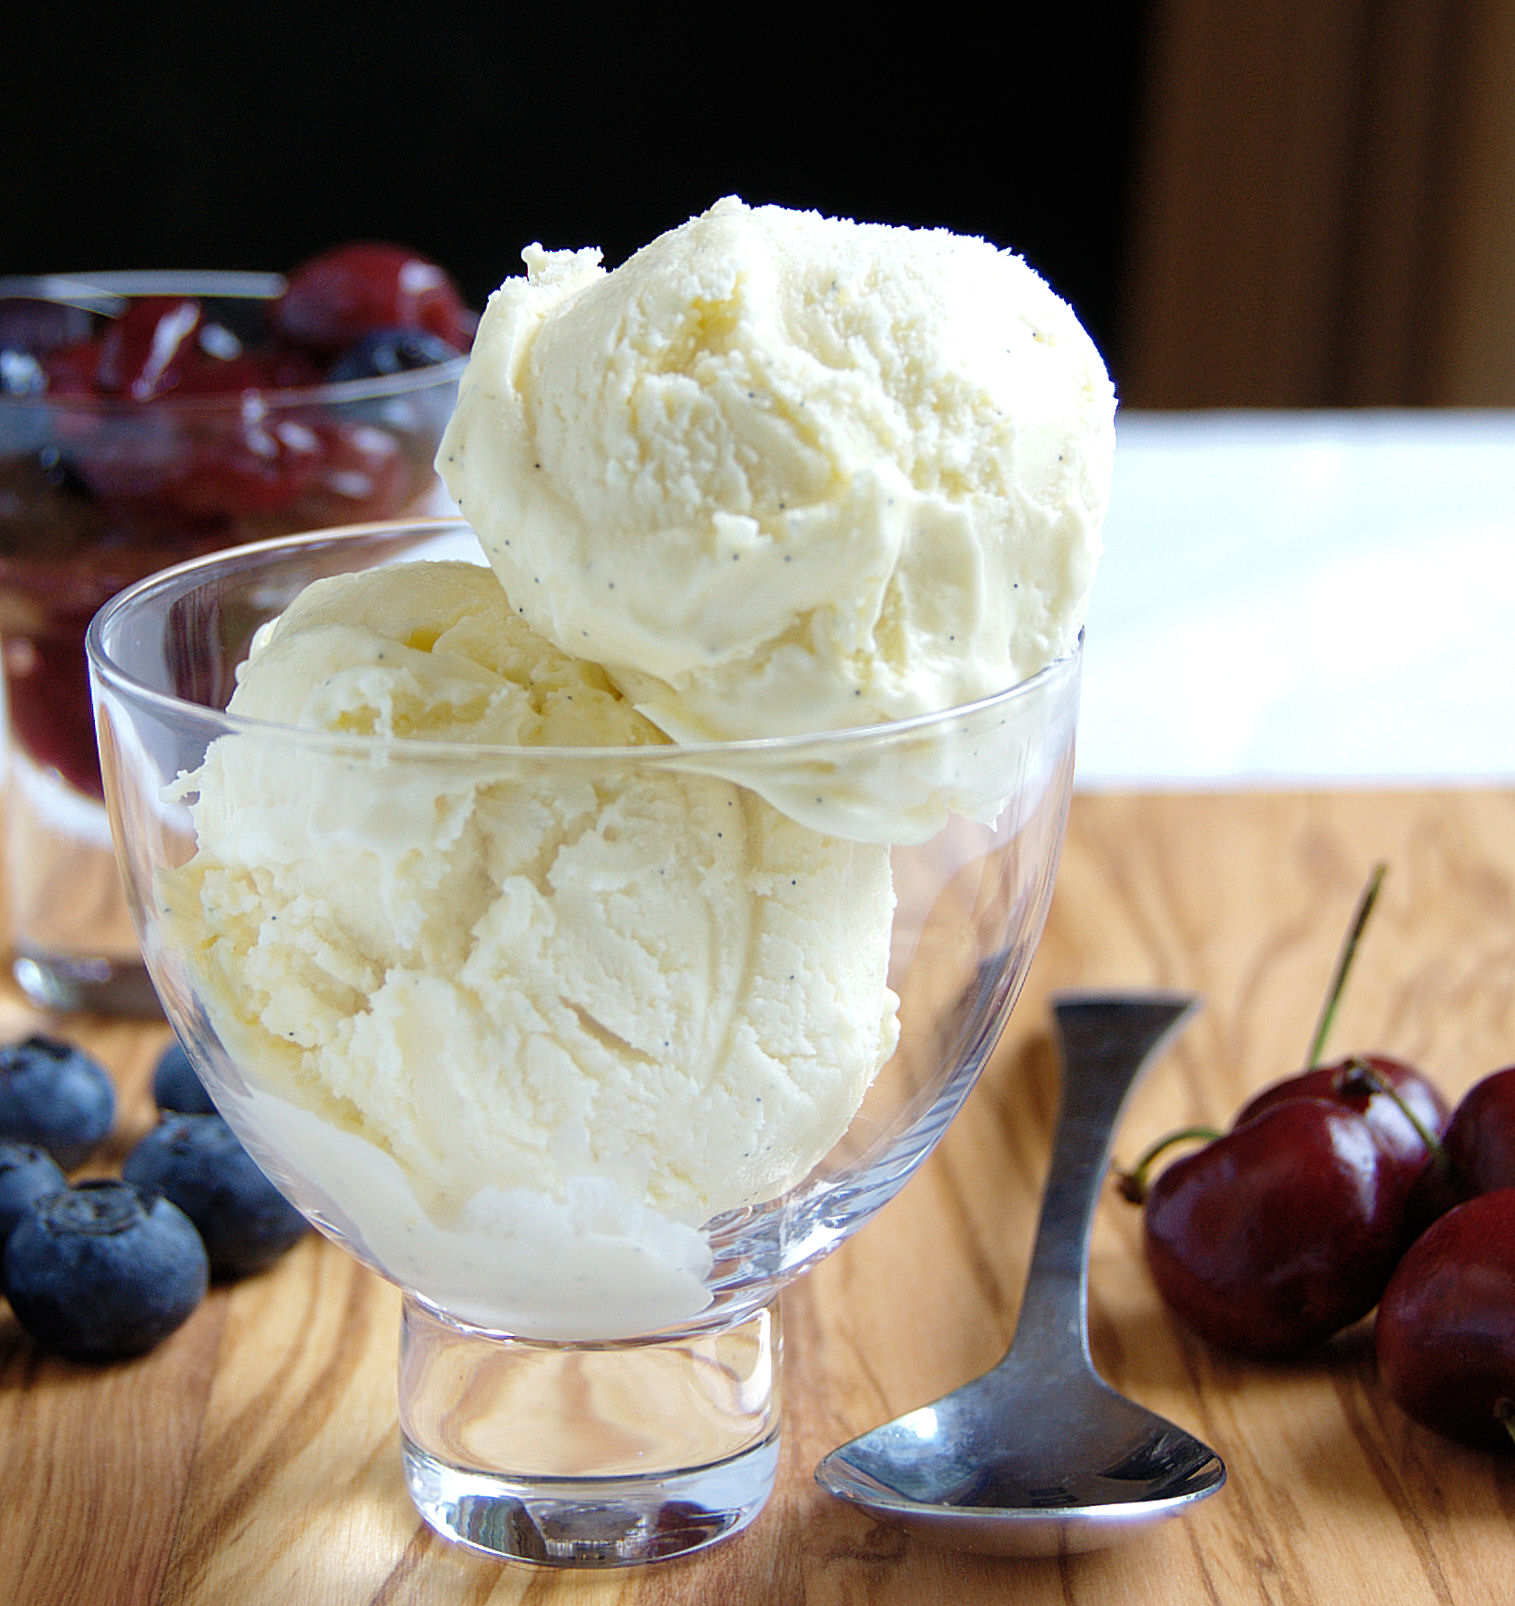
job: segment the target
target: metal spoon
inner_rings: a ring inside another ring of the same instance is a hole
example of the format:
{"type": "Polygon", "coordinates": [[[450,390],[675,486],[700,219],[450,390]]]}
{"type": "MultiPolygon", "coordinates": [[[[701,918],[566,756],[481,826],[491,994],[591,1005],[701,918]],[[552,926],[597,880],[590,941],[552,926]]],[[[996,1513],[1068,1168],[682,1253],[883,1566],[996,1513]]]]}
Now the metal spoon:
{"type": "Polygon", "coordinates": [[[815,1475],[822,1487],[884,1521],[955,1548],[1005,1555],[1047,1555],[1100,1548],[1181,1513],[1222,1486],[1227,1473],[1218,1455],[1186,1432],[1114,1391],[1093,1370],[1087,1339],[1087,1271],[1090,1234],[1116,1124],[1127,1095],[1142,1070],[1197,1004],[1193,998],[1169,995],[1079,995],[1053,1001],[1064,1068],[1061,1108],[1040,1222],[1014,1340],[1006,1356],[986,1375],[833,1451],[820,1462],[815,1475]]]}

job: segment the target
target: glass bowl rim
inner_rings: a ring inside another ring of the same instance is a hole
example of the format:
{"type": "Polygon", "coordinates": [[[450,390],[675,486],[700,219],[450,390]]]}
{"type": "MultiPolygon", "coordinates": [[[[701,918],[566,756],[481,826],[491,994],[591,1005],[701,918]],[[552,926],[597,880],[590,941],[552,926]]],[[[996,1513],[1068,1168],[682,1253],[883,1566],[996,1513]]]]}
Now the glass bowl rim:
{"type": "Polygon", "coordinates": [[[189,592],[197,575],[236,560],[340,545],[373,536],[411,531],[438,536],[474,532],[464,518],[441,517],[368,522],[296,533],[216,551],[171,566],[139,580],[107,601],[92,618],[85,639],[90,672],[100,685],[141,707],[176,719],[215,724],[219,734],[275,735],[317,751],[360,753],[379,746],[396,760],[429,763],[492,760],[540,764],[544,761],[629,765],[676,765],[692,759],[707,763],[731,758],[829,761],[838,750],[899,744],[952,723],[992,719],[996,713],[1052,695],[1080,665],[1083,630],[1072,649],[1011,686],[971,702],[887,722],[779,736],[643,745],[564,746],[488,744],[333,732],[236,714],[153,688],[126,671],[107,654],[104,637],[118,617],[157,592],[189,592]]]}
{"type": "MultiPolygon", "coordinates": [[[[453,359],[390,375],[377,375],[291,387],[246,387],[231,391],[183,395],[173,391],[141,401],[124,396],[26,394],[0,396],[0,409],[48,407],[104,416],[137,416],[150,411],[195,414],[242,410],[250,393],[269,408],[334,404],[388,398],[456,384],[468,363],[468,353],[459,351],[453,359]]],[[[0,276],[0,299],[25,299],[82,306],[88,310],[107,311],[113,303],[133,295],[175,294],[248,301],[271,300],[281,293],[287,282],[285,275],[258,271],[145,269],[0,276]]]]}

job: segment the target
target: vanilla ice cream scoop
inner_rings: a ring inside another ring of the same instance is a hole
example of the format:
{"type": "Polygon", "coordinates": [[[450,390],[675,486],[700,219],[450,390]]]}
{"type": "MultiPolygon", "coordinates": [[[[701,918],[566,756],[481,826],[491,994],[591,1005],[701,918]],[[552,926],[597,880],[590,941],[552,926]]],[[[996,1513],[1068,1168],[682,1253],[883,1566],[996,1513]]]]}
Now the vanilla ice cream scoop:
{"type": "Polygon", "coordinates": [[[1019,682],[1076,644],[1097,559],[1113,454],[1114,395],[1099,354],[1067,305],[1019,258],[957,234],[840,221],[726,198],[605,274],[596,251],[526,251],[527,275],[507,281],[489,300],[437,466],[523,618],[565,652],[597,661],[646,718],[678,741],[727,740],[861,726],[956,707],[1019,682]]]}
{"type": "MultiPolygon", "coordinates": [[[[887,850],[819,835],[729,781],[681,769],[678,751],[589,663],[568,657],[529,631],[482,563],[412,562],[315,582],[256,640],[229,709],[250,722],[211,744],[199,773],[187,778],[198,851],[158,882],[162,918],[188,956],[209,1021],[252,1088],[382,1152],[385,1178],[403,1177],[422,1219],[466,1236],[511,1201],[592,1209],[601,1234],[608,1209],[629,1239],[669,1221],[694,1226],[720,1211],[773,1196],[805,1174],[841,1135],[896,1038],[895,1000],[886,983],[894,896],[887,850]]],[[[393,1235],[386,1189],[351,1188],[341,1206],[372,1243],[393,1235]]],[[[445,1236],[423,1254],[430,1277],[447,1276],[445,1236]]]]}

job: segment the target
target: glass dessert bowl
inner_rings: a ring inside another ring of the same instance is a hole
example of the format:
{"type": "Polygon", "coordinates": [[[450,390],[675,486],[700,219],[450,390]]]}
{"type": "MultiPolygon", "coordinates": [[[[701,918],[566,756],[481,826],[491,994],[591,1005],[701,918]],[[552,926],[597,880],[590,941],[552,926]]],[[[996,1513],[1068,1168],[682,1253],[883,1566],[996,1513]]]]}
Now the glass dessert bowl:
{"type": "MultiPolygon", "coordinates": [[[[380,730],[353,716],[320,731],[225,709],[250,641],[313,580],[379,569],[415,590],[417,560],[482,561],[467,525],[438,519],[310,533],[187,562],[137,584],[100,611],[88,638],[107,803],[144,953],[167,1012],[229,1122],[268,1172],[322,1231],[405,1291],[399,1387],[405,1473],[419,1511],[442,1534],[487,1553],[552,1565],[617,1565],[695,1550],[751,1522],[772,1489],[780,1429],[778,1292],[876,1214],[927,1155],[973,1086],[1015,1001],[1046,916],[1071,790],[1080,658],[1075,653],[992,699],[938,715],[852,732],[724,744],[512,745],[380,730]]],[[[440,636],[412,627],[397,651],[401,678],[425,675],[440,636]]],[[[538,670],[574,721],[598,692],[538,670]]],[[[348,671],[322,676],[302,647],[287,663],[323,697],[348,671]]],[[[265,662],[286,649],[262,630],[265,662]]],[[[398,707],[391,682],[371,706],[398,707]]]]}
{"type": "Polygon", "coordinates": [[[163,271],[0,278],[0,641],[3,645],[9,775],[7,870],[16,980],[39,1007],[155,1015],[116,873],[103,807],[84,648],[85,629],[98,606],[131,582],[182,559],[252,541],[327,525],[452,510],[432,468],[435,450],[456,398],[468,331],[401,350],[355,341],[340,351],[270,339],[271,312],[293,280],[277,274],[163,271]],[[423,353],[425,366],[400,368],[423,353]]]}

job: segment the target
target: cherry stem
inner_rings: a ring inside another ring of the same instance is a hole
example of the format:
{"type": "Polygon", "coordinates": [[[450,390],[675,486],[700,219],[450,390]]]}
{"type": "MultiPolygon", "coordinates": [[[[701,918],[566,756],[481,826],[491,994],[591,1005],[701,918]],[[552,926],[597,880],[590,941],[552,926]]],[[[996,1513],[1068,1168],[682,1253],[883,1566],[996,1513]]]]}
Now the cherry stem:
{"type": "Polygon", "coordinates": [[[1219,1138],[1222,1134],[1214,1128],[1195,1125],[1170,1132],[1148,1147],[1132,1167],[1115,1173],[1116,1186],[1122,1197],[1134,1204],[1141,1204],[1145,1201],[1150,1181],[1151,1168],[1156,1159],[1169,1148],[1180,1142],[1191,1141],[1205,1143],[1219,1138]]]}
{"type": "Polygon", "coordinates": [[[1515,1443],[1515,1402],[1506,1397],[1502,1397],[1496,1401],[1493,1413],[1496,1419],[1505,1429],[1515,1443]]]}
{"type": "Polygon", "coordinates": [[[1388,1078],[1363,1057],[1354,1056],[1347,1064],[1347,1073],[1365,1080],[1374,1090],[1382,1093],[1396,1105],[1426,1147],[1433,1162],[1444,1177],[1451,1175],[1451,1160],[1441,1140],[1417,1115],[1388,1078]]]}
{"type": "Polygon", "coordinates": [[[1355,916],[1339,955],[1335,972],[1319,1019],[1307,1062],[1309,1068],[1316,1068],[1321,1062],[1325,1043],[1330,1031],[1347,977],[1368,919],[1378,896],[1387,868],[1386,863],[1380,862],[1375,866],[1358,904],[1355,916]]]}

